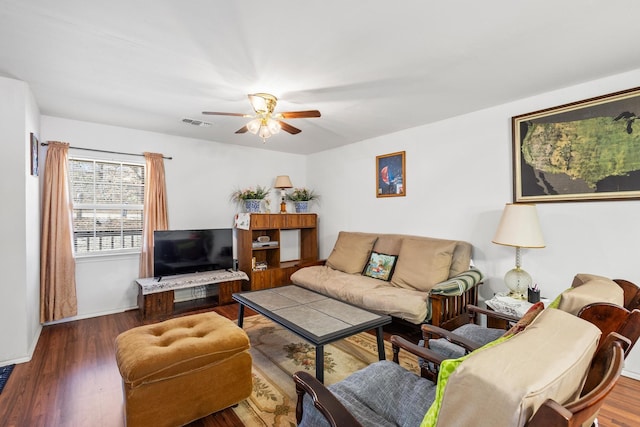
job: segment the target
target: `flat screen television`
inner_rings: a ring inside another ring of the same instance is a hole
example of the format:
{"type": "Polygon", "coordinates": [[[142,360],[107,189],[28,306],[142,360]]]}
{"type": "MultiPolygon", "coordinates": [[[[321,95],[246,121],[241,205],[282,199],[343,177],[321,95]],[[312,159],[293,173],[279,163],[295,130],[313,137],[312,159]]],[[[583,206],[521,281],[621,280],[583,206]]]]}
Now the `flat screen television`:
{"type": "Polygon", "coordinates": [[[224,229],[174,230],[154,231],[154,275],[157,277],[217,270],[233,269],[233,240],[231,227],[224,229]]]}

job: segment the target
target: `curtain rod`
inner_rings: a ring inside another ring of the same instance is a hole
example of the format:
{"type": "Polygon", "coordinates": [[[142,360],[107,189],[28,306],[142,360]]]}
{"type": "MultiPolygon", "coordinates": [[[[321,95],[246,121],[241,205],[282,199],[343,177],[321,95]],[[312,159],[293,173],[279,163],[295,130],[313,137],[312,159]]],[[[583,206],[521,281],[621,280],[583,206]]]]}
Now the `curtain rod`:
{"type": "MultiPolygon", "coordinates": [[[[105,150],[77,147],[69,146],[70,149],[74,149],[81,150],[97,152],[112,154],[130,155],[135,156],[139,156],[144,157],[144,154],[129,153],[123,152],[105,150]]],[[[163,156],[163,160],[164,159],[172,160],[172,157],[163,156]]],[[[50,144],[42,142],[40,146],[47,146],[50,144]]]]}

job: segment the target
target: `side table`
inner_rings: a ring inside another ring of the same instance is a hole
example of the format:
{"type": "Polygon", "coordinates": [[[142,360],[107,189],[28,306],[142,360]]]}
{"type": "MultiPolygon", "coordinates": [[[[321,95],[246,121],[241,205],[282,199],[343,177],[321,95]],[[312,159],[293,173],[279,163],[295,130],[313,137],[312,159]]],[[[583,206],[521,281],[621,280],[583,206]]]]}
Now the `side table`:
{"type": "MultiPolygon", "coordinates": [[[[531,307],[533,304],[525,300],[520,300],[509,297],[503,294],[497,293],[492,299],[485,301],[488,310],[511,316],[518,319],[522,317],[531,307]]],[[[509,321],[488,316],[487,317],[487,328],[507,329],[509,321]]],[[[545,298],[540,298],[546,307],[549,303],[549,300],[545,298]]]]}

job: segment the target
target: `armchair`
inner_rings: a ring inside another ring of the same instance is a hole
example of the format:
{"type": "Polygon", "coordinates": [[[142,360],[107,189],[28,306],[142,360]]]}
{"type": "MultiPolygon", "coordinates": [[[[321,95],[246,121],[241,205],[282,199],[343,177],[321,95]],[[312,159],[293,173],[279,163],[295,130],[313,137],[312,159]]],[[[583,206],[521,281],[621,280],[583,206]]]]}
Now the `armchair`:
{"type": "MultiPolygon", "coordinates": [[[[440,391],[440,410],[437,416],[437,426],[484,424],[489,425],[543,427],[574,426],[578,420],[587,420],[595,417],[605,396],[610,392],[621,371],[624,349],[630,344],[627,339],[615,333],[611,334],[606,343],[595,354],[600,331],[588,322],[558,310],[544,310],[532,325],[514,337],[484,350],[472,353],[451,375],[440,391]],[[514,360],[528,364],[530,369],[522,369],[514,360]],[[538,370],[534,362],[542,364],[538,370]]],[[[429,380],[418,376],[389,361],[381,361],[368,366],[340,382],[326,388],[309,374],[300,371],[294,374],[298,399],[296,414],[300,426],[418,426],[430,406],[436,399],[438,386],[429,380]]],[[[438,359],[432,359],[433,351],[395,336],[391,338],[393,346],[437,363],[438,359]]]]}
{"type": "MultiPolygon", "coordinates": [[[[580,309],[575,309],[577,316],[592,323],[600,329],[603,336],[607,336],[610,332],[614,331],[629,339],[631,344],[625,353],[625,357],[631,350],[640,336],[640,287],[627,280],[621,279],[610,280],[603,277],[584,274],[577,274],[571,289],[589,283],[607,286],[608,281],[612,287],[620,287],[620,305],[607,302],[597,302],[603,291],[597,292],[589,297],[588,291],[580,291],[580,296],[568,293],[574,301],[566,305],[570,306],[580,302],[589,303],[580,309]]],[[[505,330],[485,327],[476,324],[478,315],[482,315],[504,321],[505,329],[518,322],[518,318],[472,305],[468,305],[466,310],[469,316],[469,323],[450,331],[430,325],[422,325],[423,340],[419,343],[441,355],[443,359],[461,357],[504,334],[505,330]]],[[[421,368],[424,376],[435,380],[437,376],[437,365],[430,363],[422,363],[421,368]]]]}

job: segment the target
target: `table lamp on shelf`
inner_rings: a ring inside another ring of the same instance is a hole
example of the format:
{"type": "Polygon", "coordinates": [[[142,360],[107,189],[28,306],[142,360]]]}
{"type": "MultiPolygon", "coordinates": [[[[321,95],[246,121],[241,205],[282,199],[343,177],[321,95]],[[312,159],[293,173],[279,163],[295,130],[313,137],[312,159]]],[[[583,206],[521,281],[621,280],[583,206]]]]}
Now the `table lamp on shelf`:
{"type": "Polygon", "coordinates": [[[274,187],[280,189],[281,193],[280,213],[286,213],[286,204],[285,199],[286,193],[286,189],[293,187],[289,176],[286,175],[276,176],[276,179],[274,187]]]}
{"type": "Polygon", "coordinates": [[[516,248],[516,264],[515,268],[507,272],[504,278],[505,284],[510,290],[509,296],[516,299],[527,299],[527,289],[532,283],[532,279],[530,275],[521,268],[521,259],[520,248],[541,248],[545,247],[535,204],[506,204],[497,230],[492,242],[501,245],[512,246],[516,248]]]}

